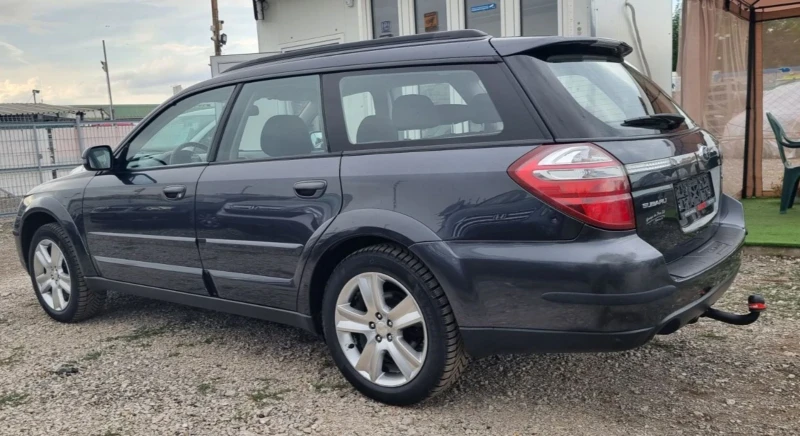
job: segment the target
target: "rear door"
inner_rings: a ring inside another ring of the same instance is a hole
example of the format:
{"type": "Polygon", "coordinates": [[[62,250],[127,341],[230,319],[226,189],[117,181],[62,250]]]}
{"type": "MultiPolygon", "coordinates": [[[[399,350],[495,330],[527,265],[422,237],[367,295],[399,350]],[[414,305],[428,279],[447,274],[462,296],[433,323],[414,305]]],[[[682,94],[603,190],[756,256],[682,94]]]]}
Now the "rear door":
{"type": "Polygon", "coordinates": [[[229,86],[196,94],[178,101],[166,108],[137,133],[118,153],[114,170],[100,173],[91,179],[84,192],[83,206],[84,224],[90,251],[102,277],[123,282],[198,294],[207,295],[202,275],[202,266],[196,244],[195,229],[195,186],[207,163],[207,152],[211,146],[216,127],[233,89],[229,86]]]}
{"type": "Polygon", "coordinates": [[[321,88],[319,75],[276,79],[249,83],[244,85],[232,110],[215,159],[202,174],[198,183],[196,204],[198,245],[204,266],[219,297],[256,304],[293,310],[296,305],[297,278],[301,267],[301,253],[340,210],[342,201],[339,174],[340,156],[328,154],[321,113],[321,88]]]}
{"type": "Polygon", "coordinates": [[[638,235],[664,254],[667,261],[671,261],[699,247],[713,235],[721,196],[721,158],[717,143],[711,135],[695,126],[685,113],[652,81],[622,61],[625,46],[601,46],[575,44],[567,46],[545,46],[507,58],[509,64],[537,105],[558,142],[572,143],[591,142],[605,149],[624,165],[630,181],[638,235]]]}

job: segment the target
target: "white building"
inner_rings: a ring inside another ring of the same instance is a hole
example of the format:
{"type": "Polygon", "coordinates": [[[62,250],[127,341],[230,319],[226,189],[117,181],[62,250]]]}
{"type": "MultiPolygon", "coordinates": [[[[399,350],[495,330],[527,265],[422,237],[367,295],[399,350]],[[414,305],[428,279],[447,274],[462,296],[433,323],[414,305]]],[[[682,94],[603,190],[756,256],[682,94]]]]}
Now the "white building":
{"type": "MultiPolygon", "coordinates": [[[[636,50],[626,59],[647,74],[641,53],[645,54],[651,77],[665,89],[671,88],[672,17],[672,0],[253,0],[260,53],[278,53],[323,45],[336,44],[376,38],[429,32],[470,28],[478,29],[495,36],[596,36],[625,40],[636,50]],[[634,10],[637,25],[632,24],[634,10]],[[636,38],[636,27],[641,38],[636,38]]],[[[254,55],[230,55],[212,59],[212,73],[216,74],[254,55]]]]}

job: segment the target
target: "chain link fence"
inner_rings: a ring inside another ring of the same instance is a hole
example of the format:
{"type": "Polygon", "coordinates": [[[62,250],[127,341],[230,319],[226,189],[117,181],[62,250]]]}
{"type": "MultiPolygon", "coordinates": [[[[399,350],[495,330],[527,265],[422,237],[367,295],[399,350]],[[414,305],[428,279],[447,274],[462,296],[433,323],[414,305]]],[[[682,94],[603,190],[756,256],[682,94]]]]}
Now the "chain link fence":
{"type": "Polygon", "coordinates": [[[4,119],[0,126],[0,216],[16,213],[19,204],[23,196],[37,185],[68,174],[82,163],[81,157],[84,149],[95,145],[110,145],[115,148],[137,123],[129,121],[121,122],[91,122],[79,121],[26,122],[22,119],[16,120],[4,119]]]}

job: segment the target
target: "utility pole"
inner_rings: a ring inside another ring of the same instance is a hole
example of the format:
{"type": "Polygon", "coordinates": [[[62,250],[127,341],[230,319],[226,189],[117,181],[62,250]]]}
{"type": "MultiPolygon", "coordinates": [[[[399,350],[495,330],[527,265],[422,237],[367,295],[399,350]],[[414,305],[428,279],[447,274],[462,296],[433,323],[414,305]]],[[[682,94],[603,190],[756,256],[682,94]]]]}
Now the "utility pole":
{"type": "Polygon", "coordinates": [[[115,119],[112,95],[110,83],[110,80],[108,64],[106,50],[105,42],[103,39],[102,43],[103,47],[104,61],[101,61],[102,68],[105,72],[107,81],[107,85],[109,98],[110,108],[110,118],[112,121],[115,119]]]}
{"type": "Polygon", "coordinates": [[[40,93],[40,90],[37,89],[33,89],[32,92],[34,104],[37,104],[36,97],[36,95],[40,93]]]}
{"type": "Polygon", "coordinates": [[[211,38],[214,43],[214,51],[216,56],[220,56],[222,44],[220,38],[220,23],[219,19],[218,10],[217,0],[211,0],[212,16],[212,27],[213,37],[211,38]]]}

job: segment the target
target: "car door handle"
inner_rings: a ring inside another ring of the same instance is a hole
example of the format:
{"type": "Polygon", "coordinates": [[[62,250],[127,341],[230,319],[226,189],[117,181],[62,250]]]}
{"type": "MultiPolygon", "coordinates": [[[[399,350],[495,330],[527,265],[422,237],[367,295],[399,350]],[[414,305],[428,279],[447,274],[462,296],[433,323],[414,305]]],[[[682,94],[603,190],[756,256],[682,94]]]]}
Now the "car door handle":
{"type": "Polygon", "coordinates": [[[297,196],[303,198],[318,198],[323,195],[327,187],[327,182],[323,180],[311,180],[309,181],[299,181],[294,184],[294,189],[297,196]]]}
{"type": "Polygon", "coordinates": [[[174,185],[172,186],[168,186],[163,189],[163,192],[166,199],[171,200],[179,200],[184,198],[186,193],[186,187],[182,185],[174,185]]]}

